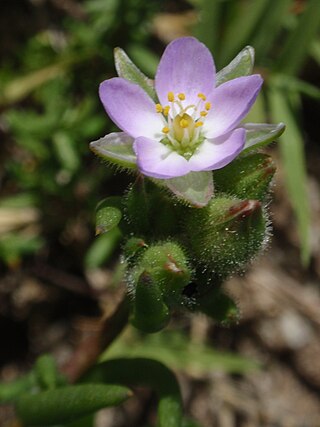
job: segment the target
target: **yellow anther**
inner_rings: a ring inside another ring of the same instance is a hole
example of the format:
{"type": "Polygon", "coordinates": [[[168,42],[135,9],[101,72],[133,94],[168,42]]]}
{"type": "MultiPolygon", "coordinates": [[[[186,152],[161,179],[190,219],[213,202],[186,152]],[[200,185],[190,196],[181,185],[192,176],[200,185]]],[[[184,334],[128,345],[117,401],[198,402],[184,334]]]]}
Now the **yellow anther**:
{"type": "Polygon", "coordinates": [[[180,127],[183,128],[187,128],[188,126],[188,121],[185,119],[181,119],[179,123],[180,127]]]}
{"type": "Polygon", "coordinates": [[[163,109],[163,114],[166,116],[168,116],[168,114],[170,110],[170,106],[165,106],[163,109]]]}
{"type": "Polygon", "coordinates": [[[175,100],[174,93],[171,91],[169,91],[167,97],[169,102],[173,102],[175,100]]]}
{"type": "Polygon", "coordinates": [[[202,93],[198,93],[198,95],[197,96],[204,101],[206,100],[206,96],[202,93]]]}
{"type": "Polygon", "coordinates": [[[207,116],[208,112],[206,111],[201,111],[200,114],[200,116],[205,117],[207,116]]]}
{"type": "Polygon", "coordinates": [[[208,112],[211,108],[211,103],[210,102],[206,102],[205,107],[205,108],[208,112]]]}
{"type": "Polygon", "coordinates": [[[203,126],[203,122],[201,121],[199,121],[195,123],[195,127],[199,127],[203,126]]]}
{"type": "Polygon", "coordinates": [[[156,106],[156,112],[158,113],[162,113],[163,112],[163,108],[161,104],[156,104],[155,108],[156,106]]]}
{"type": "Polygon", "coordinates": [[[185,101],[186,97],[184,93],[179,93],[178,96],[179,100],[183,101],[184,99],[185,101]]]}
{"type": "Polygon", "coordinates": [[[168,127],[164,127],[162,130],[162,132],[166,134],[169,133],[170,129],[168,127]]]}

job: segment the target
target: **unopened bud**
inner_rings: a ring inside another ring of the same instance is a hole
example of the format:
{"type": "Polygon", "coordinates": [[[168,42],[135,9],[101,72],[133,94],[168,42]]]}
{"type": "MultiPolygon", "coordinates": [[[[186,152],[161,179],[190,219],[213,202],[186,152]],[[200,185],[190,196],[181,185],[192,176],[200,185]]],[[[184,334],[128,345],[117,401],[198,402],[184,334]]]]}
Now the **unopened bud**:
{"type": "Polygon", "coordinates": [[[155,282],[150,274],[145,271],[140,274],[140,275],[137,281],[135,292],[132,316],[131,319],[131,323],[140,330],[150,333],[157,332],[165,327],[168,322],[169,322],[170,316],[169,310],[166,304],[164,303],[161,291],[157,283],[155,282]]]}
{"type": "Polygon", "coordinates": [[[217,197],[212,199],[207,207],[198,210],[194,209],[190,210],[186,223],[189,244],[194,254],[194,262],[212,270],[218,276],[223,277],[242,268],[261,248],[266,238],[266,219],[260,202],[255,200],[246,200],[242,201],[228,197],[217,197]]]}

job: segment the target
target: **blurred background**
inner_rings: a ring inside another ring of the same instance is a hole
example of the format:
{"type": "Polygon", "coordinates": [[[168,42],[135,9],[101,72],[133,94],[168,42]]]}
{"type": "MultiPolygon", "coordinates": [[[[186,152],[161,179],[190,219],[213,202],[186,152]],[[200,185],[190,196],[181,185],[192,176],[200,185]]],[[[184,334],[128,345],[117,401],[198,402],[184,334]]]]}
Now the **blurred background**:
{"type": "MultiPolygon", "coordinates": [[[[267,149],[279,167],[274,182],[274,197],[269,207],[273,225],[272,239],[268,250],[252,263],[246,275],[230,279],[225,287],[237,300],[242,314],[238,323],[227,328],[199,315],[178,315],[166,332],[147,337],[128,328],[110,352],[128,355],[137,350],[139,355],[154,356],[177,371],[183,390],[186,412],[207,427],[252,427],[256,426],[303,427],[320,425],[320,127],[320,71],[320,0],[1,0],[0,29],[0,272],[0,381],[8,381],[27,371],[39,354],[50,351],[62,365],[80,338],[94,329],[100,312],[110,312],[125,290],[115,285],[118,271],[119,236],[113,232],[94,238],[94,213],[97,202],[105,196],[124,193],[131,177],[102,163],[89,151],[88,144],[115,129],[103,110],[97,95],[99,82],[115,75],[112,49],[120,45],[147,76],[153,77],[160,57],[167,43],[179,36],[195,35],[212,50],[218,70],[225,66],[245,45],[252,45],[256,52],[256,71],[266,79],[263,91],[246,121],[259,122],[286,122],[287,129],[280,142],[267,149]]],[[[96,422],[97,427],[126,427],[146,427],[154,415],[155,399],[151,391],[145,391],[120,408],[99,412],[96,422]]],[[[0,426],[16,426],[11,406],[1,406],[0,426]]]]}

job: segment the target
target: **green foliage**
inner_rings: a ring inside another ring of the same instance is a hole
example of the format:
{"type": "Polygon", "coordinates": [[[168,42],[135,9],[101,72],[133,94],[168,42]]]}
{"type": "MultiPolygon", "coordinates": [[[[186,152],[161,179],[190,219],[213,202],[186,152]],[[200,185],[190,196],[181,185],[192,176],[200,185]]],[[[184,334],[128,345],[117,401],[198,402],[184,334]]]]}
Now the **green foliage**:
{"type": "Polygon", "coordinates": [[[174,374],[164,365],[158,361],[145,358],[124,358],[111,360],[101,363],[95,367],[84,377],[83,381],[88,382],[99,382],[115,384],[148,386],[155,390],[158,395],[159,400],[158,411],[158,427],[180,427],[182,419],[182,406],[180,389],[174,374]]]}
{"type": "MultiPolygon", "coordinates": [[[[257,72],[261,72],[264,78],[264,99],[261,103],[262,120],[282,121],[293,128],[282,138],[281,153],[285,169],[286,183],[296,218],[300,239],[302,261],[306,265],[310,259],[310,209],[306,194],[306,173],[305,156],[303,148],[303,137],[298,125],[302,95],[319,99],[319,89],[301,79],[304,64],[311,54],[319,65],[319,44],[318,40],[320,20],[320,2],[313,0],[297,4],[292,0],[274,0],[220,1],[200,0],[195,2],[200,14],[200,21],[193,31],[212,50],[218,68],[230,61],[243,46],[250,44],[255,50],[257,72]],[[282,103],[283,108],[277,108],[282,103]]],[[[275,128],[248,126],[246,150],[258,148],[280,136],[285,126],[280,122],[275,128]],[[256,148],[251,143],[257,143],[256,148]]],[[[231,64],[218,73],[218,84],[220,74],[224,73],[239,57],[240,53],[231,64]]]]}
{"type": "Polygon", "coordinates": [[[180,331],[167,330],[154,334],[148,335],[140,334],[138,335],[137,331],[132,330],[130,335],[126,334],[119,338],[103,355],[103,360],[111,360],[124,357],[137,358],[141,357],[146,358],[155,359],[166,365],[171,369],[182,370],[188,373],[199,375],[205,374],[209,371],[218,371],[237,374],[243,374],[258,369],[259,365],[254,361],[229,352],[224,352],[218,351],[205,343],[194,345],[186,334],[180,331]]]}
{"type": "Polygon", "coordinates": [[[15,405],[18,416],[27,426],[33,426],[54,425],[69,422],[106,407],[119,405],[129,398],[133,394],[127,387],[115,385],[89,384],[83,384],[79,385],[67,386],[58,389],[45,391],[33,394],[26,394],[18,398],[15,405]]]}

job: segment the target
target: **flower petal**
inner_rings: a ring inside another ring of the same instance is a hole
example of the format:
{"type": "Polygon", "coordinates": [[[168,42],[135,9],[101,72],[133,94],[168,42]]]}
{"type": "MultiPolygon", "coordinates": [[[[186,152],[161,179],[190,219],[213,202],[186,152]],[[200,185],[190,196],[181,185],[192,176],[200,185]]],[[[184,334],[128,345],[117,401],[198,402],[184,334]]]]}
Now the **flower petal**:
{"type": "Polygon", "coordinates": [[[155,178],[166,179],[186,175],[190,170],[188,163],[186,159],[165,145],[159,142],[144,137],[140,137],[135,140],[133,147],[137,156],[137,163],[140,170],[143,174],[155,178]]]}
{"type": "Polygon", "coordinates": [[[189,159],[190,170],[194,171],[208,171],[222,168],[232,161],[242,150],[245,144],[245,129],[240,128],[227,135],[210,141],[206,139],[199,147],[197,152],[189,159]]]}
{"type": "Polygon", "coordinates": [[[203,130],[207,138],[214,138],[227,133],[234,129],[249,111],[255,100],[261,88],[263,81],[260,75],[252,75],[250,76],[240,77],[229,81],[221,85],[214,90],[208,100],[211,103],[212,107],[204,123],[203,130]]]}
{"type": "Polygon", "coordinates": [[[196,104],[199,100],[196,94],[201,93],[207,95],[212,92],[215,82],[215,68],[212,56],[210,52],[205,45],[201,43],[193,37],[184,37],[175,40],[168,45],[164,52],[159,64],[155,79],[155,86],[161,104],[168,104],[167,93],[172,91],[176,94],[181,92],[186,94],[186,104],[196,104]]]}
{"type": "Polygon", "coordinates": [[[156,113],[154,102],[151,99],[139,86],[128,81],[122,78],[112,78],[101,83],[99,90],[100,98],[106,111],[113,122],[122,130],[135,139],[140,136],[144,136],[157,139],[161,137],[161,130],[164,125],[160,114],[156,113]]]}

